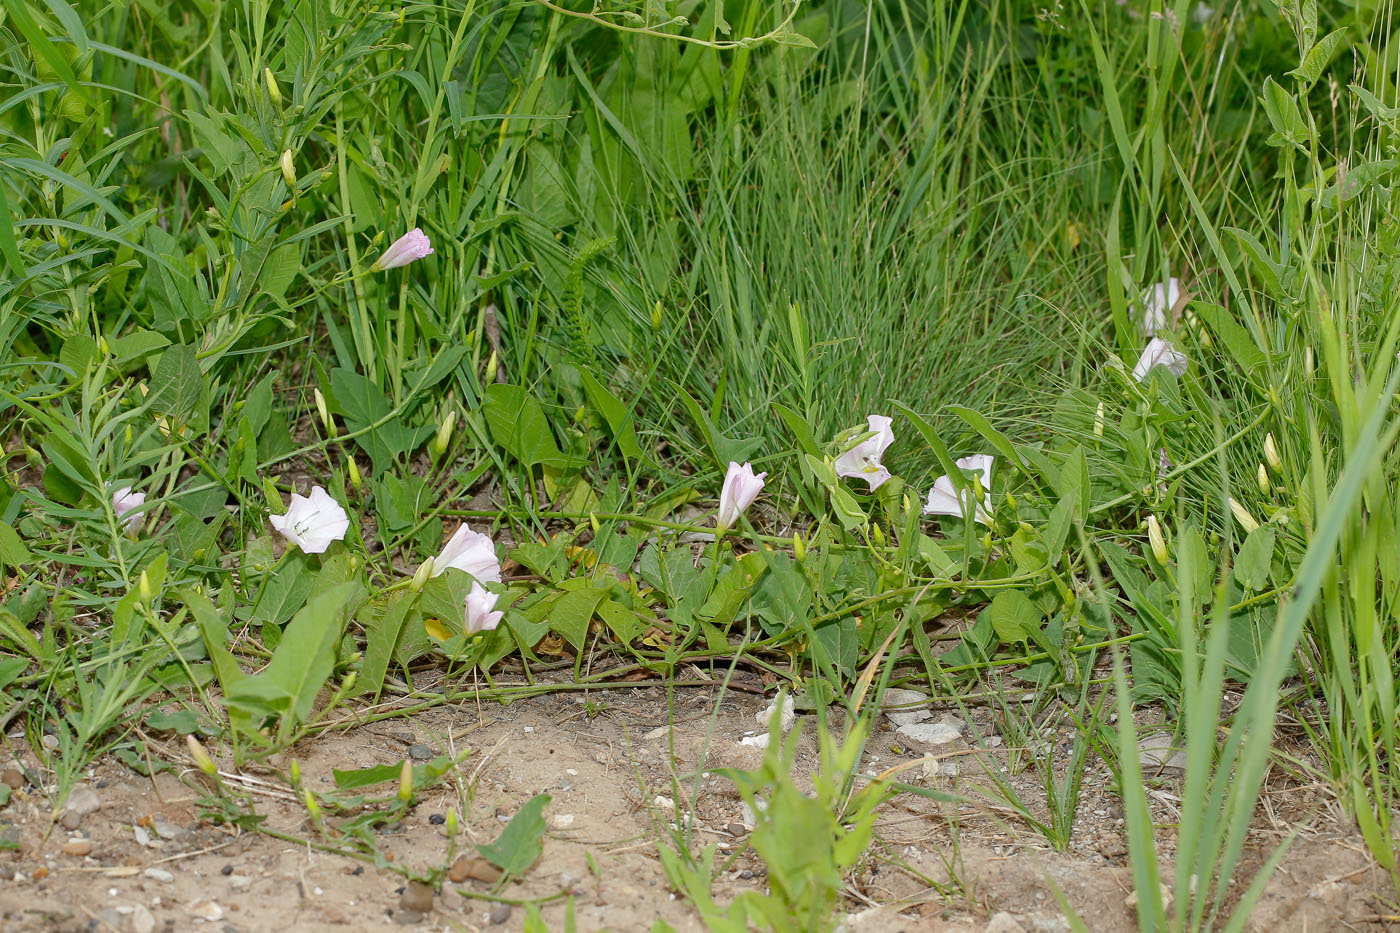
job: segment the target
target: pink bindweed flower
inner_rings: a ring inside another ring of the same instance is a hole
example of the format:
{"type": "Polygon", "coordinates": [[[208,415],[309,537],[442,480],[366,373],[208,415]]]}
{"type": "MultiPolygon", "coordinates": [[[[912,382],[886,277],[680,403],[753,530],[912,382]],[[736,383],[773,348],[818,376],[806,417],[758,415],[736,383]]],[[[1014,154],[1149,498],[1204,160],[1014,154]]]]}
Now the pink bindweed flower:
{"type": "Polygon", "coordinates": [[[474,532],[463,522],[443,547],[441,552],[432,562],[432,577],[439,576],[451,567],[461,570],[481,582],[501,582],[501,569],[491,538],[486,535],[474,532]]]}
{"type": "MultiPolygon", "coordinates": [[[[867,420],[871,436],[850,447],[838,456],[834,463],[835,472],[842,477],[858,477],[867,481],[872,492],[892,477],[881,461],[884,453],[895,439],[891,428],[892,418],[880,415],[870,415],[867,420]]],[[[848,443],[863,432],[855,432],[847,437],[848,443]]]]}
{"type": "Polygon", "coordinates": [[[343,507],[320,486],[313,486],[308,497],[293,493],[287,513],[269,516],[269,521],[280,534],[307,554],[323,554],[333,541],[343,540],[349,526],[349,519],[343,507]]]}
{"type": "Polygon", "coordinates": [[[130,486],[124,486],[113,491],[113,508],[119,521],[122,521],[124,533],[133,534],[140,528],[145,516],[138,510],[145,504],[147,494],[134,492],[130,486]]]}
{"type": "Polygon", "coordinates": [[[1159,337],[1153,337],[1147,345],[1133,370],[1133,378],[1142,383],[1154,367],[1161,366],[1167,368],[1169,372],[1178,377],[1184,375],[1189,363],[1188,358],[1165,340],[1159,337]]]}
{"type": "Polygon", "coordinates": [[[498,599],[497,594],[490,592],[474,581],[471,589],[466,598],[466,616],[464,630],[468,636],[495,629],[504,615],[504,611],[493,611],[498,599]]]}
{"type": "MultiPolygon", "coordinates": [[[[929,492],[927,501],[923,508],[923,513],[961,517],[965,515],[964,501],[971,501],[971,490],[965,490],[966,499],[960,499],[950,477],[945,475],[938,478],[929,492]]],[[[989,495],[991,484],[991,473],[994,457],[990,455],[974,455],[954,461],[958,469],[978,472],[983,497],[981,502],[974,505],[973,514],[974,520],[983,524],[990,524],[991,501],[989,495]]]]}
{"type": "Polygon", "coordinates": [[[728,467],[721,492],[716,522],[718,531],[730,528],[750,506],[764,486],[766,473],[755,474],[750,464],[746,462],[742,465],[731,461],[728,467]]]}
{"type": "Polygon", "coordinates": [[[420,229],[415,227],[395,241],[375,262],[372,267],[373,270],[387,270],[407,265],[434,253],[429,239],[420,229]]]}

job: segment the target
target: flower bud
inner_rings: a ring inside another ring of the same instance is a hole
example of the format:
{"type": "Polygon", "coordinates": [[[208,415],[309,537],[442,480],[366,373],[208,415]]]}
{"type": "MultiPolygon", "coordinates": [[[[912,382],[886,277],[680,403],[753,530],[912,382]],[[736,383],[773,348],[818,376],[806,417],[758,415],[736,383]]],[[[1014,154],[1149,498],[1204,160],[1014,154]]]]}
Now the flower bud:
{"type": "Polygon", "coordinates": [[[142,604],[149,606],[153,599],[153,589],[146,571],[142,569],[138,583],[138,596],[142,604]]]}
{"type": "Polygon", "coordinates": [[[489,384],[494,383],[499,365],[498,354],[493,350],[487,364],[484,381],[489,384]]]}
{"type": "Polygon", "coordinates": [[[1265,461],[1270,469],[1277,473],[1282,473],[1283,469],[1283,463],[1274,440],[1272,433],[1267,433],[1264,443],[1264,453],[1265,461]]]}
{"type": "Polygon", "coordinates": [[[198,769],[209,777],[214,777],[217,772],[217,766],[193,733],[186,735],[187,748],[198,769]]]}
{"type": "Polygon", "coordinates": [[[1240,503],[1232,497],[1227,501],[1234,516],[1246,533],[1251,533],[1258,527],[1258,523],[1241,503],[1240,503]]]}
{"type": "Polygon", "coordinates": [[[293,155],[290,149],[286,149],[282,154],[280,158],[280,166],[283,178],[288,186],[294,191],[297,184],[297,178],[294,165],[293,155]]]}
{"type": "Polygon", "coordinates": [[[313,390],[314,401],[317,411],[320,418],[327,431],[329,437],[334,438],[337,434],[337,430],[335,424],[328,411],[327,404],[325,399],[318,387],[313,390]]]}
{"type": "Polygon", "coordinates": [[[1258,465],[1257,476],[1257,480],[1260,491],[1266,496],[1270,494],[1271,488],[1268,473],[1263,463],[1258,465]]]}
{"type": "Polygon", "coordinates": [[[806,546],[804,541],[800,534],[795,532],[793,538],[794,555],[796,560],[800,562],[805,561],[806,551],[806,546]]]}
{"type": "Polygon", "coordinates": [[[658,299],[653,308],[651,316],[651,321],[653,329],[659,329],[663,320],[663,308],[661,300],[658,299]]]}
{"type": "Polygon", "coordinates": [[[361,491],[362,487],[362,478],[353,455],[347,459],[347,469],[349,480],[353,489],[357,492],[361,491]]]}
{"type": "Polygon", "coordinates": [[[873,524],[872,529],[872,535],[877,546],[882,548],[885,544],[885,536],[881,528],[878,524],[873,524]]]}
{"type": "Polygon", "coordinates": [[[1166,564],[1169,557],[1167,547],[1161,526],[1155,514],[1149,514],[1147,521],[1148,534],[1151,551],[1159,563],[1166,564]]]}
{"type": "Polygon", "coordinates": [[[437,456],[441,456],[445,453],[454,430],[457,414],[455,409],[450,409],[443,420],[437,432],[434,443],[434,451],[437,456]]]}
{"type": "Polygon", "coordinates": [[[595,538],[601,534],[601,527],[598,519],[595,513],[591,512],[589,514],[589,522],[592,533],[595,538]]]}
{"type": "Polygon", "coordinates": [[[410,759],[405,759],[402,764],[397,795],[398,800],[405,805],[412,799],[414,780],[412,764],[410,759]]]}
{"type": "Polygon", "coordinates": [[[270,101],[276,106],[280,107],[282,104],[282,97],[278,83],[273,73],[270,68],[264,68],[264,76],[270,101]]]}
{"type": "Polygon", "coordinates": [[[303,788],[303,800],[306,808],[313,820],[320,822],[321,818],[321,814],[319,806],[314,796],[309,788],[303,788]]]}
{"type": "Polygon", "coordinates": [[[432,575],[434,564],[433,558],[430,557],[422,563],[416,571],[410,584],[411,590],[416,593],[421,591],[428,580],[432,575]]]}
{"type": "Polygon", "coordinates": [[[1097,406],[1095,418],[1093,426],[1093,433],[1095,437],[1102,438],[1104,433],[1104,424],[1105,408],[1104,404],[1101,400],[1097,406]]]}
{"type": "Polygon", "coordinates": [[[1305,347],[1304,371],[1307,378],[1312,379],[1315,374],[1315,365],[1314,352],[1311,346],[1305,347]]]}
{"type": "Polygon", "coordinates": [[[293,787],[298,787],[302,784],[301,777],[301,771],[298,759],[293,759],[290,765],[289,772],[289,779],[293,787]]]}
{"type": "Polygon", "coordinates": [[[358,671],[350,671],[343,680],[340,691],[343,695],[347,695],[351,694],[357,681],[358,671]]]}
{"type": "Polygon", "coordinates": [[[450,836],[455,836],[459,828],[459,823],[455,807],[450,807],[447,813],[445,823],[446,832],[450,836]]]}

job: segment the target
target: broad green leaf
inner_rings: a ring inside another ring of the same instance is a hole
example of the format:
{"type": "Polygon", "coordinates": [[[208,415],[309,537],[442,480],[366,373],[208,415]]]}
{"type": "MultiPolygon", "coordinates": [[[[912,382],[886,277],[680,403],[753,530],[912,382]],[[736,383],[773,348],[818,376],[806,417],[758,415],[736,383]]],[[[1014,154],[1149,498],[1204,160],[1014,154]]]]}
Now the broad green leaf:
{"type": "Polygon", "coordinates": [[[32,560],[32,554],[14,529],[8,524],[0,521],[0,567],[11,570],[25,566],[32,560]]]}
{"type": "Polygon", "coordinates": [[[365,641],[364,656],[355,689],[357,694],[372,694],[378,698],[391,661],[394,657],[403,628],[415,601],[414,594],[399,590],[386,605],[368,608],[360,614],[360,621],[365,629],[365,641]]]}
{"type": "Polygon", "coordinates": [[[576,651],[582,651],[586,640],[588,627],[598,605],[608,593],[606,589],[595,587],[587,587],[583,589],[562,593],[554,600],[548,615],[549,628],[566,639],[576,651]]]}
{"type": "Polygon", "coordinates": [[[1336,30],[1326,36],[1311,48],[1299,67],[1287,73],[1300,79],[1303,92],[1307,93],[1312,88],[1347,37],[1348,29],[1344,27],[1336,30]]]}
{"type": "Polygon", "coordinates": [[[1233,570],[1236,581],[1247,591],[1262,590],[1267,583],[1272,562],[1276,533],[1273,525],[1266,523],[1251,531],[1239,550],[1233,570]]]}
{"type": "Polygon", "coordinates": [[[567,468],[568,463],[557,444],[544,411],[537,400],[523,387],[496,383],[485,390],[482,408],[492,440],[518,461],[528,467],[547,465],[561,470],[567,468]]]}
{"type": "Polygon", "coordinates": [[[150,410],[165,417],[171,430],[176,432],[194,420],[205,391],[204,377],[194,347],[181,344],[171,346],[162,353],[152,376],[151,390],[147,402],[150,410]]]}
{"type": "Polygon", "coordinates": [[[357,580],[340,584],[314,597],[299,611],[286,628],[272,659],[264,670],[243,680],[228,698],[230,705],[254,708],[266,704],[284,715],[280,731],[285,737],[297,723],[303,722],[312,710],[318,693],[334,669],[336,646],[344,629],[346,607],[361,592],[362,586],[357,580]]]}
{"type": "Polygon", "coordinates": [[[493,843],[476,845],[477,851],[490,862],[510,876],[520,876],[535,863],[542,851],[541,839],[545,829],[544,810],[552,800],[548,794],[540,794],[525,803],[510,821],[500,835],[493,843]]]}
{"type": "Polygon", "coordinates": [[[587,370],[580,366],[579,371],[584,389],[593,408],[599,412],[607,423],[621,453],[628,459],[637,460],[642,459],[642,451],[637,441],[634,422],[632,414],[606,387],[587,370]]]}
{"type": "Polygon", "coordinates": [[[988,607],[988,615],[993,629],[1001,642],[1011,644],[1038,640],[1043,615],[1032,600],[1019,590],[1002,590],[994,597],[988,607]]]}
{"type": "Polygon", "coordinates": [[[699,429],[719,469],[724,472],[730,462],[744,463],[763,442],[761,438],[732,438],[720,431],[692,396],[682,388],[677,386],[678,395],[694,422],[699,429]]]}
{"type": "Polygon", "coordinates": [[[1299,108],[1295,97],[1284,89],[1270,77],[1266,77],[1261,100],[1275,133],[1266,141],[1273,146],[1290,145],[1305,151],[1313,135],[1299,108]]]}

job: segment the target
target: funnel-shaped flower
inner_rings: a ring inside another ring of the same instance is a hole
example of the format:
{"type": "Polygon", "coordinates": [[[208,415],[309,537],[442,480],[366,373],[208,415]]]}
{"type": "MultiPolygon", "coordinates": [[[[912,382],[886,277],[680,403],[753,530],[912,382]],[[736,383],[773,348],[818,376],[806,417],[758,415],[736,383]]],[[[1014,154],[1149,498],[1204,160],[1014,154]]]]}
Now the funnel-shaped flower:
{"type": "Polygon", "coordinates": [[[113,508],[119,521],[123,523],[123,530],[130,535],[139,529],[144,519],[144,514],[137,510],[145,504],[146,494],[133,492],[131,486],[124,486],[113,491],[113,508]]]}
{"type": "Polygon", "coordinates": [[[332,542],[343,539],[349,527],[349,519],[344,508],[319,485],[311,489],[309,497],[293,493],[287,513],[270,516],[269,521],[280,534],[307,554],[323,554],[332,542]]]}
{"type": "Polygon", "coordinates": [[[386,270],[404,266],[434,253],[429,239],[420,229],[415,227],[397,240],[377,259],[372,268],[376,270],[386,270]]]}
{"type": "Polygon", "coordinates": [[[1144,382],[1153,367],[1164,366],[1175,376],[1180,377],[1185,373],[1189,362],[1186,356],[1160,337],[1153,337],[1147,345],[1133,370],[1133,377],[1140,382],[1144,382]]]}
{"type": "Polygon", "coordinates": [[[478,583],[474,581],[466,599],[466,616],[464,629],[466,634],[470,636],[484,631],[494,630],[504,615],[504,611],[493,611],[498,599],[497,595],[487,590],[478,583]]]}
{"type": "Polygon", "coordinates": [[[432,576],[439,576],[450,567],[461,570],[481,582],[501,582],[501,568],[497,558],[492,540],[489,536],[474,532],[463,522],[444,545],[441,553],[432,561],[432,576]]]}
{"type": "MultiPolygon", "coordinates": [[[[963,517],[966,511],[963,503],[972,499],[971,490],[966,490],[966,499],[960,500],[950,477],[945,475],[938,478],[929,492],[927,501],[922,513],[963,517]]],[[[991,486],[991,473],[994,457],[990,455],[974,455],[954,461],[959,470],[978,472],[983,496],[982,501],[974,505],[973,519],[983,524],[990,524],[991,501],[989,494],[991,486]]]]}
{"type": "Polygon", "coordinates": [[[716,521],[718,529],[723,530],[733,525],[743,513],[747,510],[764,486],[766,473],[755,474],[750,464],[746,462],[742,465],[731,461],[728,467],[720,496],[719,507],[716,521]]]}
{"type": "MultiPolygon", "coordinates": [[[[835,459],[834,466],[837,475],[845,477],[859,477],[867,481],[872,492],[892,476],[881,462],[884,453],[894,440],[891,417],[870,414],[867,420],[871,436],[852,446],[835,459]]],[[[856,432],[846,438],[848,443],[858,437],[860,432],[856,432]]]]}
{"type": "Polygon", "coordinates": [[[1142,293],[1134,310],[1134,317],[1144,334],[1154,336],[1169,325],[1171,312],[1178,302],[1180,295],[1180,286],[1177,278],[1171,277],[1166,282],[1153,285],[1142,293]]]}

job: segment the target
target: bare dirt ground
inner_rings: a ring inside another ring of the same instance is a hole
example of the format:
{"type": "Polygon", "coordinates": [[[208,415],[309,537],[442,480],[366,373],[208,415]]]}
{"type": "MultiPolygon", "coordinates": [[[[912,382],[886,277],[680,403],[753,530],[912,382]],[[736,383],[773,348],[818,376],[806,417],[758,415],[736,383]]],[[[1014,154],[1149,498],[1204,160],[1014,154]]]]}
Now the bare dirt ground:
{"type": "MultiPolygon", "coordinates": [[[[472,749],[451,779],[423,792],[411,816],[377,837],[381,852],[395,864],[423,870],[449,863],[443,816],[451,806],[465,815],[462,851],[495,838],[512,814],[536,793],[550,794],[543,855],[523,879],[496,893],[514,901],[571,893],[578,930],[649,930],[660,917],[679,930],[703,929],[693,909],[671,892],[655,852],[670,839],[671,799],[690,809],[695,841],[739,852],[744,846],[744,815],[732,784],[713,769],[755,767],[763,752],[739,740],[760,730],[755,718],[767,701],[753,694],[727,693],[716,711],[717,688],[679,690],[670,715],[663,690],[640,688],[449,708],[323,734],[294,749],[308,786],[330,781],[331,769],[396,763],[424,744],[434,753],[472,749]],[[671,775],[693,776],[675,793],[671,775]]],[[[197,803],[207,793],[178,740],[150,737],[149,752],[178,766],[150,780],[111,758],[96,764],[84,783],[99,806],[79,819],[55,822],[51,800],[30,782],[0,812],[0,835],[19,844],[0,856],[0,927],[7,931],[178,931],[515,930],[525,922],[523,907],[480,898],[492,886],[469,877],[426,900],[393,871],[260,834],[236,831],[201,820],[197,803]]],[[[1005,807],[942,804],[904,793],[885,806],[869,856],[856,876],[845,927],[853,933],[897,931],[1068,931],[1051,889],[1052,879],[1094,933],[1135,930],[1124,830],[1107,769],[1095,759],[1088,767],[1073,839],[1062,854],[1005,807]]],[[[1354,832],[1338,820],[1322,789],[1280,775],[1263,803],[1247,855],[1255,866],[1297,825],[1303,828],[1250,922],[1251,931],[1400,930],[1393,892],[1354,832]]],[[[938,767],[916,764],[905,779],[960,794],[987,780],[965,739],[927,748],[890,729],[871,737],[864,767],[870,772],[935,753],[938,767]]],[[[303,838],[315,838],[306,814],[273,771],[248,772],[268,782],[256,799],[269,827],[303,838]]],[[[744,851],[714,885],[721,904],[744,887],[764,884],[762,863],[744,851]]],[[[1168,857],[1176,787],[1170,771],[1153,782],[1163,845],[1168,857]]],[[[1009,760],[991,714],[971,713],[990,762],[1009,760]]],[[[21,765],[31,780],[44,776],[20,739],[6,738],[4,768],[21,765]]],[[[1043,808],[1044,796],[1033,768],[1011,777],[1024,801],[1043,808]]],[[[816,767],[814,725],[808,721],[798,756],[799,773],[816,767]]],[[[542,907],[548,929],[565,929],[564,897],[542,907]]]]}

